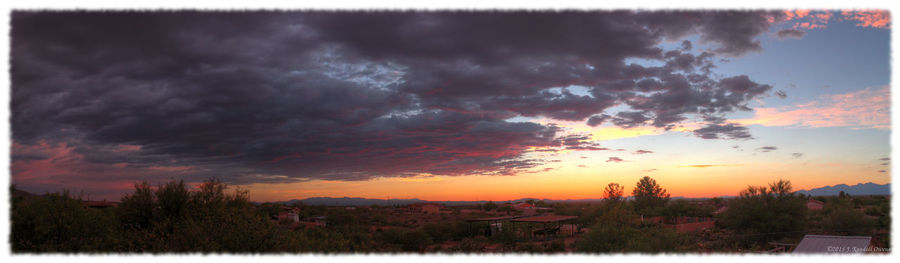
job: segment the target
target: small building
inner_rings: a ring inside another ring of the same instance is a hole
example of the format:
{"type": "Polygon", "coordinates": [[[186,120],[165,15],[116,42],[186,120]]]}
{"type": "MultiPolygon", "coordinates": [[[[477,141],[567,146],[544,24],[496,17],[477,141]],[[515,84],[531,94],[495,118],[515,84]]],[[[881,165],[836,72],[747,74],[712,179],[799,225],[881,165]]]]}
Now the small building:
{"type": "Polygon", "coordinates": [[[292,212],[280,212],[276,217],[278,221],[286,220],[290,220],[291,222],[296,223],[300,222],[299,218],[299,214],[292,212]]]}
{"type": "Polygon", "coordinates": [[[824,206],[824,203],[820,201],[813,199],[808,199],[807,203],[806,204],[808,209],[811,210],[823,210],[824,206]]]}
{"type": "Polygon", "coordinates": [[[519,210],[533,208],[537,207],[533,204],[522,202],[523,203],[518,203],[513,205],[514,208],[519,210]]]}
{"type": "Polygon", "coordinates": [[[293,206],[281,206],[281,209],[286,212],[296,213],[299,214],[301,210],[299,207],[293,206]]]}
{"type": "Polygon", "coordinates": [[[793,251],[792,253],[803,254],[817,253],[828,254],[856,254],[866,252],[871,239],[869,236],[838,236],[816,235],[805,235],[801,241],[793,251]]]}

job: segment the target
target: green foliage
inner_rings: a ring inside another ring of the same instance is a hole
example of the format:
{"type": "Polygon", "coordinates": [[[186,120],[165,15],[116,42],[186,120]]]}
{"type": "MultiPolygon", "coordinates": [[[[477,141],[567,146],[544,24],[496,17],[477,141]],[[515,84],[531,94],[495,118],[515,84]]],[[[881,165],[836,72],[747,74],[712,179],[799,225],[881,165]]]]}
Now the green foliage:
{"type": "Polygon", "coordinates": [[[565,244],[563,240],[561,239],[557,239],[548,243],[545,252],[564,252],[565,250],[565,244]]]}
{"type": "Polygon", "coordinates": [[[839,233],[847,235],[866,235],[871,233],[871,229],[875,226],[875,222],[864,217],[864,214],[851,208],[842,208],[833,210],[827,215],[823,221],[823,227],[830,232],[839,233]]]}
{"type": "Polygon", "coordinates": [[[821,225],[825,230],[832,233],[848,235],[864,235],[871,234],[872,228],[876,226],[877,221],[872,220],[865,218],[865,213],[855,209],[854,201],[847,195],[840,195],[836,198],[833,198],[827,201],[823,210],[825,214],[822,220],[821,225]]]}
{"type": "Polygon", "coordinates": [[[492,235],[490,239],[495,242],[511,245],[515,244],[517,240],[517,233],[521,231],[527,231],[524,229],[517,229],[515,224],[502,224],[502,230],[492,235]]]}
{"type": "Polygon", "coordinates": [[[281,212],[283,211],[282,206],[281,204],[273,203],[263,203],[257,208],[261,214],[265,216],[272,217],[276,216],[281,212]]]}
{"type": "Polygon", "coordinates": [[[715,207],[708,205],[699,205],[692,204],[686,200],[681,199],[670,202],[665,208],[663,208],[660,213],[664,216],[671,217],[685,216],[690,217],[707,217],[711,216],[711,213],[715,211],[715,207]]]}
{"type": "Polygon", "coordinates": [[[669,200],[670,196],[665,189],[663,189],[658,185],[656,181],[648,176],[646,176],[639,180],[632,194],[634,198],[634,207],[636,211],[646,214],[650,213],[656,209],[662,207],[664,207],[669,200]]]}
{"type": "Polygon", "coordinates": [[[425,225],[423,229],[435,242],[441,242],[453,240],[459,240],[469,235],[469,227],[467,223],[463,222],[456,222],[455,224],[445,223],[433,223],[425,225]]]}
{"type": "Polygon", "coordinates": [[[481,249],[487,244],[488,240],[485,236],[478,236],[476,237],[465,238],[459,243],[458,250],[461,252],[481,252],[481,249]]]}
{"type": "Polygon", "coordinates": [[[107,211],[83,207],[80,198],[75,198],[65,191],[61,193],[52,193],[45,196],[32,198],[14,199],[12,203],[10,243],[13,252],[92,252],[111,251],[117,241],[117,237],[109,226],[115,224],[114,216],[107,211]]]}
{"type": "Polygon", "coordinates": [[[578,251],[587,252],[621,252],[625,250],[630,238],[632,238],[640,233],[635,227],[620,227],[603,224],[594,224],[589,230],[582,240],[579,240],[576,244],[578,251]]]}
{"type": "Polygon", "coordinates": [[[619,226],[601,223],[596,223],[590,230],[583,239],[576,242],[577,251],[606,253],[615,252],[633,252],[652,253],[669,252],[688,251],[692,242],[690,236],[678,233],[673,229],[667,227],[657,226],[642,226],[634,224],[619,225],[619,226]]]}
{"type": "Polygon", "coordinates": [[[127,226],[141,226],[136,228],[125,228],[126,233],[137,238],[130,239],[129,248],[136,250],[153,250],[190,252],[194,251],[213,252],[256,252],[268,250],[275,246],[276,226],[270,222],[267,216],[256,211],[248,199],[249,192],[238,188],[232,193],[226,193],[227,185],[215,179],[211,179],[201,184],[196,191],[191,191],[183,181],[174,181],[161,185],[150,195],[147,183],[137,185],[135,193],[123,198],[119,211],[122,222],[127,226]]]}
{"type": "Polygon", "coordinates": [[[249,202],[247,190],[237,189],[232,193],[226,193],[227,185],[214,179],[205,182],[193,191],[182,181],[169,182],[154,189],[146,183],[135,184],[135,192],[124,197],[117,208],[96,209],[83,207],[81,201],[71,197],[67,192],[20,200],[13,204],[13,250],[19,252],[31,251],[78,252],[86,251],[119,252],[254,252],[271,251],[278,248],[280,241],[285,238],[265,214],[261,213],[249,202]]]}
{"type": "Polygon", "coordinates": [[[632,208],[629,203],[621,202],[613,202],[604,202],[597,206],[590,207],[578,220],[580,224],[588,226],[596,224],[601,224],[619,227],[630,225],[637,221],[639,216],[634,213],[632,208]]]}
{"type": "Polygon", "coordinates": [[[412,230],[391,229],[383,231],[378,238],[379,241],[394,246],[400,250],[398,251],[411,252],[423,252],[427,246],[433,243],[433,241],[429,235],[425,231],[419,230],[412,230]]]}
{"type": "Polygon", "coordinates": [[[776,239],[780,237],[802,235],[801,231],[805,229],[806,223],[805,218],[807,210],[804,200],[794,195],[789,181],[780,180],[770,184],[768,188],[761,186],[751,186],[741,192],[737,198],[729,202],[729,209],[722,214],[718,222],[721,226],[749,236],[748,240],[763,243],[768,240],[776,239]]]}

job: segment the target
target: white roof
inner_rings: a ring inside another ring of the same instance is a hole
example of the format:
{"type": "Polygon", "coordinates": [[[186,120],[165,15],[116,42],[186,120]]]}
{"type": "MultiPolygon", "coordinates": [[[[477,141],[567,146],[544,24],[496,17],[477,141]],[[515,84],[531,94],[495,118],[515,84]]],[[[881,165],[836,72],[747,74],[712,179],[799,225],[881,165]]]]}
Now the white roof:
{"type": "Polygon", "coordinates": [[[803,239],[792,252],[795,253],[826,253],[849,254],[864,253],[872,238],[868,236],[838,236],[816,235],[805,235],[803,239]]]}

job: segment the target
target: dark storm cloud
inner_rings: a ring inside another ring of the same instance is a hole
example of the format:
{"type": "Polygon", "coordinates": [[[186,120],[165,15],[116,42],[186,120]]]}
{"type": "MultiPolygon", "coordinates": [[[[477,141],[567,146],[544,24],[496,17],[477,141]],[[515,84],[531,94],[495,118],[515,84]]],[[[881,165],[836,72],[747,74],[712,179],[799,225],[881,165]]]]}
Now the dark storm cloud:
{"type": "MultiPolygon", "coordinates": [[[[516,116],[541,117],[599,125],[608,122],[627,128],[645,125],[668,128],[691,117],[750,109],[746,103],[771,89],[744,76],[718,78],[711,73],[716,57],[740,55],[760,50],[757,39],[777,12],[453,12],[16,12],[12,14],[11,50],[12,104],[13,159],[20,168],[38,164],[50,156],[37,150],[39,145],[66,145],[60,153],[76,156],[84,165],[70,171],[84,177],[109,178],[100,165],[149,171],[178,171],[195,179],[214,175],[232,183],[287,182],[312,179],[355,180],[423,173],[442,175],[485,174],[509,175],[537,167],[545,161],[522,155],[532,148],[555,147],[608,150],[580,139],[571,142],[557,138],[557,126],[505,121],[516,116]],[[691,54],[692,43],[683,40],[680,50],[661,50],[660,42],[695,35],[715,50],[691,54]],[[628,58],[641,58],[662,62],[662,67],[625,63],[628,58]],[[568,90],[573,85],[586,87],[588,95],[568,90]],[[616,105],[629,106],[628,110],[611,112],[616,105]]],[[[702,138],[749,138],[746,128],[720,121],[694,132],[702,138]]]]}
{"type": "Polygon", "coordinates": [[[806,32],[800,30],[792,29],[784,29],[776,32],[776,36],[780,39],[792,38],[797,39],[802,39],[806,34],[806,32]]]}

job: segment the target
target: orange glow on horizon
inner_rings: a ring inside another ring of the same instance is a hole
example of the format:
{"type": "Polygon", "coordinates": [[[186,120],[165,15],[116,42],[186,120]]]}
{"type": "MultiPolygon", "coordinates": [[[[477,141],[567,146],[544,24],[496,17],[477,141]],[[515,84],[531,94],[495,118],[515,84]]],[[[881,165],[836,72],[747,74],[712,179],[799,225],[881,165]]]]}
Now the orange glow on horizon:
{"type": "Polygon", "coordinates": [[[251,198],[256,201],[278,201],[316,197],[356,197],[378,199],[410,199],[415,198],[431,201],[476,201],[487,200],[500,201],[529,198],[564,200],[569,199],[601,199],[603,189],[609,183],[618,183],[625,187],[625,194],[629,195],[637,181],[644,176],[651,176],[674,197],[703,198],[723,196],[735,196],[748,186],[765,185],[779,179],[791,180],[795,191],[839,184],[856,184],[845,179],[844,174],[870,174],[858,176],[859,182],[890,183],[890,176],[862,170],[856,164],[834,167],[823,164],[811,165],[794,165],[753,163],[743,165],[737,164],[713,165],[667,165],[654,172],[644,172],[637,170],[637,164],[618,165],[603,172],[591,168],[567,167],[542,173],[507,176],[447,176],[419,175],[412,177],[379,178],[366,181],[335,181],[313,180],[308,182],[285,184],[254,184],[246,186],[251,192],[251,198]]]}

